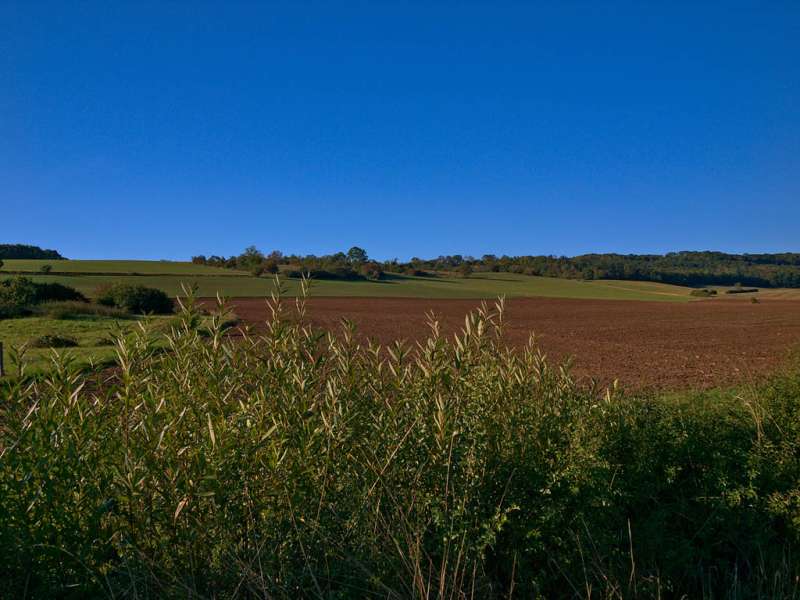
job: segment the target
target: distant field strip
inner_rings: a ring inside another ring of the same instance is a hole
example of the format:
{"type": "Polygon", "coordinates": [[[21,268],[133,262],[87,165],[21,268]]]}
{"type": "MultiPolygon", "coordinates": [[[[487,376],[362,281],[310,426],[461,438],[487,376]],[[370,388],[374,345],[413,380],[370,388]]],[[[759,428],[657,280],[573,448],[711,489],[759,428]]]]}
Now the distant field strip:
{"type": "Polygon", "coordinates": [[[0,272],[39,273],[44,266],[49,265],[53,274],[73,274],[152,275],[236,276],[246,276],[244,272],[225,268],[194,264],[190,262],[129,260],[16,260],[10,259],[5,261],[0,272]]]}
{"type": "MultiPolygon", "coordinates": [[[[452,277],[416,277],[393,275],[382,281],[344,281],[316,280],[312,282],[312,295],[319,297],[348,297],[449,298],[495,298],[501,295],[509,297],[538,297],[685,302],[691,299],[688,288],[657,283],[607,280],[584,281],[530,276],[502,273],[479,273],[468,278],[452,277]]],[[[230,297],[266,297],[274,290],[274,281],[268,277],[259,278],[223,269],[218,272],[211,268],[187,263],[162,263],[142,261],[68,261],[75,270],[71,275],[65,272],[42,275],[35,269],[28,270],[30,277],[37,282],[56,282],[72,286],[90,297],[99,286],[115,283],[140,284],[159,288],[173,296],[182,294],[182,286],[195,286],[199,297],[212,297],[219,294],[230,297]],[[104,271],[114,264],[121,269],[123,264],[132,271],[127,274],[110,274],[104,271]],[[88,268],[97,268],[97,273],[87,273],[88,268]],[[185,273],[171,273],[171,271],[185,269],[185,273]]],[[[282,279],[286,296],[295,296],[299,291],[299,282],[295,279],[282,279]]],[[[16,266],[6,265],[4,272],[16,266]]],[[[47,261],[23,261],[30,263],[47,261]]]]}

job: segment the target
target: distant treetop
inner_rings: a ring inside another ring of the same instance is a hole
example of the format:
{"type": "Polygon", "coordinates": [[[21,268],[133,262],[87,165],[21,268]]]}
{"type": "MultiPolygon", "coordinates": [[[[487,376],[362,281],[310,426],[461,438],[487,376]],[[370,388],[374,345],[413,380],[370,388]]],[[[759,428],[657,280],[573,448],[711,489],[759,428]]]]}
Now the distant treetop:
{"type": "Polygon", "coordinates": [[[58,251],[47,249],[43,249],[37,246],[20,244],[0,244],[0,260],[5,259],[36,259],[59,260],[65,259],[58,251]]]}

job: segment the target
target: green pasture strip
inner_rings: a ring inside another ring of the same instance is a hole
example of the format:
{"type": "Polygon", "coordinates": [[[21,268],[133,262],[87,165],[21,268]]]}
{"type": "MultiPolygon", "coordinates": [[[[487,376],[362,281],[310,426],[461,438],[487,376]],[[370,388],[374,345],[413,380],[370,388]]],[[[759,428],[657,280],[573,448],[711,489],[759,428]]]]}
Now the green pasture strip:
{"type": "MultiPolygon", "coordinates": [[[[11,352],[14,347],[19,348],[27,344],[24,357],[26,365],[26,373],[34,375],[49,372],[54,364],[55,353],[71,358],[78,368],[89,368],[114,364],[116,360],[116,349],[111,343],[116,332],[131,333],[145,317],[132,317],[128,319],[120,320],[110,317],[81,315],[66,319],[56,319],[48,317],[31,317],[0,320],[0,342],[3,342],[5,363],[7,374],[13,376],[16,370],[11,360],[11,352]],[[30,347],[30,342],[45,335],[74,338],[79,346],[58,349],[30,347]]],[[[153,330],[166,331],[175,317],[169,316],[146,317],[153,322],[150,326],[153,330]]]]}
{"type": "MultiPolygon", "coordinates": [[[[391,276],[383,281],[347,281],[313,280],[311,295],[318,297],[396,297],[419,298],[493,298],[503,295],[510,297],[540,297],[619,300],[669,301],[685,302],[690,300],[688,288],[659,284],[607,280],[585,281],[493,273],[475,275],[469,278],[391,276]]],[[[169,276],[162,275],[120,276],[96,275],[33,275],[32,280],[39,282],[57,282],[74,287],[90,297],[99,286],[114,283],[141,284],[158,288],[173,296],[182,295],[182,285],[197,286],[197,296],[212,297],[218,293],[230,297],[266,297],[274,290],[274,280],[268,277],[194,276],[185,275],[169,276]]],[[[295,296],[299,290],[299,280],[284,278],[283,283],[287,296],[295,296]]]]}
{"type": "Polygon", "coordinates": [[[26,260],[10,259],[5,261],[0,273],[4,272],[15,273],[39,273],[43,266],[50,265],[52,274],[108,274],[149,275],[238,276],[247,275],[244,272],[226,268],[195,264],[190,262],[160,261],[130,260],[26,260]]]}
{"type": "MultiPolygon", "coordinates": [[[[43,317],[35,317],[0,320],[0,341],[4,343],[5,365],[10,375],[15,367],[11,363],[11,349],[26,344],[37,338],[47,335],[73,338],[79,343],[78,347],[57,349],[58,353],[73,357],[79,366],[89,366],[111,362],[115,356],[114,346],[109,344],[110,337],[118,324],[125,332],[135,326],[136,321],[120,321],[106,317],[83,316],[62,320],[43,317]]],[[[53,349],[28,347],[25,356],[28,373],[37,373],[47,371],[52,364],[53,349]]]]}

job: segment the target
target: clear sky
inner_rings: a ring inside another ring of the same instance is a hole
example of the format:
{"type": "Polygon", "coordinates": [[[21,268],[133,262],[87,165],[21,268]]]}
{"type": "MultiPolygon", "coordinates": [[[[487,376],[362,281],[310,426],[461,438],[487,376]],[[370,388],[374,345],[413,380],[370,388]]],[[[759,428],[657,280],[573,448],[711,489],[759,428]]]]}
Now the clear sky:
{"type": "Polygon", "coordinates": [[[294,253],[331,253],[358,244],[378,258],[464,254],[573,254],[596,251],[657,252],[685,249],[740,251],[800,251],[800,2],[406,2],[320,3],[0,2],[0,241],[52,246],[72,258],[186,258],[194,254],[233,254],[248,245],[294,253]]]}

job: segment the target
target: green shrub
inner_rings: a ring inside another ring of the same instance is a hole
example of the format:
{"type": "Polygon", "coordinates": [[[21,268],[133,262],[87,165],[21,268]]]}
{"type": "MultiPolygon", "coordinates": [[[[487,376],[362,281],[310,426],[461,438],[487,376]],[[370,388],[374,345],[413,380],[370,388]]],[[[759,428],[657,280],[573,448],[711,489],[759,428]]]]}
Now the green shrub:
{"type": "Polygon", "coordinates": [[[374,261],[370,261],[360,265],[359,269],[359,273],[365,278],[371,280],[380,280],[383,276],[383,270],[380,264],[374,261]]]}
{"type": "Polygon", "coordinates": [[[88,302],[87,298],[80,292],[74,288],[58,283],[35,283],[36,292],[35,303],[52,302],[88,302]]]}
{"type": "Polygon", "coordinates": [[[0,281],[0,318],[10,318],[29,314],[31,306],[37,302],[37,287],[30,279],[23,277],[15,277],[0,281]]]}
{"type": "Polygon", "coordinates": [[[279,265],[276,259],[267,259],[263,264],[265,271],[270,274],[275,274],[279,273],[279,265]]]}
{"type": "Polygon", "coordinates": [[[301,321],[273,319],[259,337],[224,335],[225,310],[214,315],[207,334],[199,334],[200,314],[190,302],[159,340],[171,349],[164,353],[146,328],[119,341],[120,367],[104,385],[61,362],[44,381],[1,387],[0,472],[0,597],[430,598],[669,597],[709,598],[788,597],[796,593],[800,564],[795,557],[800,538],[800,376],[779,377],[745,393],[688,395],[682,398],[633,397],[614,389],[604,393],[577,385],[565,367],[551,366],[533,344],[514,352],[502,344],[502,306],[473,313],[456,339],[443,336],[437,323],[417,349],[398,343],[382,349],[358,345],[352,326],[322,337],[301,321]]]}
{"type": "Polygon", "coordinates": [[[0,281],[0,318],[11,318],[30,314],[33,308],[40,303],[53,300],[64,301],[86,301],[85,297],[76,290],[70,287],[56,283],[35,283],[27,277],[15,277],[0,281]]]}
{"type": "Polygon", "coordinates": [[[43,335],[45,336],[37,337],[30,342],[30,346],[36,348],[59,348],[76,347],[80,344],[73,338],[68,336],[50,335],[43,335]]]}
{"type": "Polygon", "coordinates": [[[167,314],[173,312],[173,302],[166,293],[161,290],[140,285],[114,284],[100,288],[96,291],[95,300],[99,305],[116,307],[137,314],[167,314]]]}
{"type": "Polygon", "coordinates": [[[703,288],[695,289],[691,290],[690,295],[697,297],[712,297],[717,295],[717,290],[713,289],[703,288]]]}

